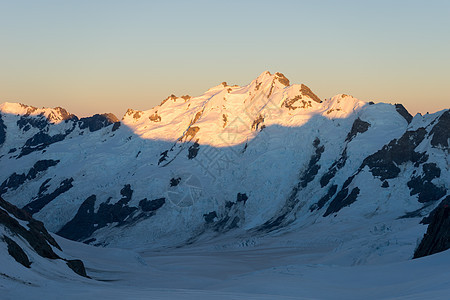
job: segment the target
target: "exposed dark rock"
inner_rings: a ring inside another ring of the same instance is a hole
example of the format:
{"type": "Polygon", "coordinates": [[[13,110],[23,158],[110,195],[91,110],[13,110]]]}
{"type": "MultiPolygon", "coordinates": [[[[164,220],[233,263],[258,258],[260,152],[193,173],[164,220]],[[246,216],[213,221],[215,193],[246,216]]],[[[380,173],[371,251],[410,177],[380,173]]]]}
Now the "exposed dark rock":
{"type": "Polygon", "coordinates": [[[27,179],[30,180],[35,179],[38,173],[45,171],[49,168],[57,165],[60,161],[58,160],[38,160],[34,165],[29,171],[27,175],[27,179]]]}
{"type": "Polygon", "coordinates": [[[346,187],[341,190],[333,200],[330,204],[327,210],[323,216],[325,217],[333,213],[335,213],[339,211],[344,207],[349,206],[356,201],[358,195],[360,191],[361,190],[357,187],[353,188],[349,195],[348,192],[348,188],[346,187]]]}
{"type": "Polygon", "coordinates": [[[337,171],[344,167],[348,157],[347,156],[347,148],[344,148],[344,149],[341,155],[338,160],[337,160],[331,165],[326,173],[321,177],[320,181],[321,187],[325,187],[334,176],[336,175],[337,171]]]}
{"type": "Polygon", "coordinates": [[[38,195],[42,195],[43,194],[47,191],[50,186],[48,184],[51,180],[51,178],[49,178],[45,180],[41,185],[38,192],[38,195]]]}
{"type": "Polygon", "coordinates": [[[277,72],[273,75],[276,75],[276,79],[282,84],[286,86],[289,86],[290,84],[289,80],[284,76],[285,75],[279,72],[277,72]]]}
{"type": "Polygon", "coordinates": [[[347,188],[356,176],[358,173],[355,174],[346,179],[346,181],[344,183],[342,188],[344,189],[347,188]]]}
{"type": "Polygon", "coordinates": [[[141,117],[143,112],[141,111],[135,111],[133,115],[133,119],[137,120],[141,117]]]}
{"type": "Polygon", "coordinates": [[[35,151],[39,151],[44,149],[50,145],[54,143],[59,142],[65,139],[65,137],[74,129],[69,129],[71,130],[67,130],[64,134],[58,134],[51,136],[45,132],[41,131],[36,134],[31,138],[26,141],[24,145],[18,158],[19,158],[35,151]]]}
{"type": "Polygon", "coordinates": [[[154,212],[165,204],[165,198],[161,198],[153,200],[144,199],[139,202],[139,206],[142,212],[136,216],[135,212],[139,211],[137,207],[128,206],[129,201],[131,201],[133,192],[130,185],[125,185],[121,192],[122,198],[114,204],[110,204],[109,201],[101,203],[96,213],[95,210],[96,195],[92,195],[85,200],[79,208],[74,218],[62,227],[57,234],[69,239],[81,241],[88,238],[97,230],[117,222],[116,226],[122,226],[135,221],[140,218],[152,216],[154,212]]]}
{"type": "Polygon", "coordinates": [[[310,207],[310,211],[319,210],[333,197],[337,190],[338,185],[332,185],[328,190],[327,194],[326,194],[314,205],[310,207]]]}
{"type": "Polygon", "coordinates": [[[244,202],[244,205],[248,199],[248,196],[244,193],[237,193],[237,200],[235,201],[240,202],[244,202]]]}
{"type": "Polygon", "coordinates": [[[170,186],[172,187],[176,186],[181,182],[181,178],[179,177],[177,178],[171,178],[170,182],[170,186]]]}
{"type": "Polygon", "coordinates": [[[131,200],[133,192],[133,191],[130,184],[126,184],[121,190],[120,193],[123,197],[122,199],[126,200],[127,202],[127,203],[131,200]]]}
{"type": "Polygon", "coordinates": [[[119,119],[114,115],[110,113],[105,113],[107,114],[94,114],[96,115],[90,117],[82,118],[79,121],[80,125],[80,129],[90,128],[89,129],[90,132],[94,132],[113,124],[119,122],[119,119]]]}
{"type": "Polygon", "coordinates": [[[94,238],[89,238],[91,239],[84,240],[83,243],[86,244],[90,244],[96,241],[98,239],[94,238]]]}
{"type": "Polygon", "coordinates": [[[320,139],[316,138],[313,142],[313,146],[315,149],[315,154],[311,158],[307,169],[300,177],[300,179],[297,185],[293,187],[291,192],[280,212],[273,217],[257,228],[256,227],[256,231],[263,232],[268,232],[273,231],[287,223],[292,221],[287,218],[291,213],[298,202],[297,197],[298,192],[303,188],[306,187],[307,183],[313,180],[318,171],[320,167],[316,164],[320,159],[321,155],[324,150],[324,146],[319,147],[320,143],[320,139]]]}
{"type": "Polygon", "coordinates": [[[307,86],[303,84],[301,84],[301,86],[300,93],[301,91],[302,95],[307,96],[317,103],[321,103],[322,102],[307,86]]]}
{"type": "Polygon", "coordinates": [[[139,207],[143,210],[141,211],[148,212],[155,211],[160,208],[165,204],[165,198],[160,198],[153,200],[148,200],[145,198],[139,202],[139,207]]]}
{"type": "MultiPolygon", "coordinates": [[[[0,225],[4,226],[15,236],[21,236],[33,249],[36,253],[42,257],[50,259],[61,259],[53,250],[51,246],[52,246],[62,251],[61,248],[45,228],[42,222],[35,220],[26,212],[9,203],[0,197],[0,225]],[[19,223],[17,219],[27,222],[28,230],[19,223]]],[[[8,253],[18,262],[28,268],[30,268],[31,263],[23,249],[11,238],[3,235],[3,240],[7,243],[8,249],[8,253]]],[[[82,276],[89,278],[86,273],[83,262],[79,260],[66,260],[68,266],[76,273],[82,276]]]]}
{"type": "Polygon", "coordinates": [[[288,108],[290,110],[294,110],[298,108],[298,107],[292,105],[296,102],[302,99],[302,95],[298,95],[293,98],[288,98],[283,101],[282,106],[288,108]]]}
{"type": "Polygon", "coordinates": [[[6,139],[6,130],[7,128],[2,118],[2,114],[0,112],[0,147],[2,146],[6,139]]]}
{"type": "Polygon", "coordinates": [[[156,111],[155,113],[149,116],[149,120],[155,122],[160,122],[161,120],[161,116],[158,115],[156,111]]]}
{"type": "Polygon", "coordinates": [[[333,200],[328,208],[326,213],[325,213],[324,217],[330,213],[339,211],[342,207],[346,206],[347,205],[340,206],[344,203],[345,203],[349,202],[345,200],[348,195],[348,188],[351,183],[355,177],[359,172],[358,170],[358,172],[347,178],[343,185],[341,189],[333,200]]]}
{"type": "Polygon", "coordinates": [[[26,181],[26,175],[24,174],[20,174],[14,173],[8,177],[0,186],[0,195],[1,195],[7,192],[8,188],[9,189],[15,190],[16,189],[22,184],[26,181]]]}
{"type": "Polygon", "coordinates": [[[188,148],[188,159],[192,159],[196,157],[198,153],[199,149],[199,144],[196,142],[188,148]]]}
{"type": "Polygon", "coordinates": [[[0,195],[5,193],[8,189],[15,190],[27,180],[31,180],[36,178],[37,174],[38,174],[59,163],[59,160],[38,160],[34,165],[28,172],[27,174],[20,174],[14,173],[8,178],[0,185],[0,195]]]}
{"type": "Polygon", "coordinates": [[[435,178],[439,178],[441,173],[441,172],[440,168],[435,164],[437,163],[426,163],[425,165],[424,163],[422,167],[423,171],[423,178],[426,180],[430,180],[430,181],[435,178]]]}
{"type": "Polygon", "coordinates": [[[10,203],[6,201],[0,197],[0,209],[1,207],[4,211],[5,210],[11,214],[16,218],[25,221],[30,221],[32,218],[30,214],[23,210],[18,208],[10,203]]]}
{"type": "Polygon", "coordinates": [[[282,226],[283,222],[286,220],[288,213],[286,210],[282,210],[284,211],[279,215],[267,221],[261,226],[256,230],[261,231],[265,231],[269,232],[273,231],[282,226]]]}
{"type": "Polygon", "coordinates": [[[23,107],[22,108],[26,109],[26,114],[24,115],[28,116],[34,112],[39,108],[31,106],[30,106],[20,103],[19,102],[19,106],[23,107]]]}
{"type": "MultiPolygon", "coordinates": [[[[430,203],[425,203],[422,207],[413,211],[407,212],[403,215],[399,217],[398,218],[398,219],[415,218],[422,217],[426,214],[428,213],[427,210],[428,207],[434,204],[429,202],[430,203]]],[[[428,218],[426,217],[422,219],[421,224],[428,224],[423,221],[428,218]]]]}
{"type": "Polygon", "coordinates": [[[278,214],[273,217],[257,228],[256,227],[256,231],[263,232],[270,232],[275,230],[283,225],[290,222],[288,219],[289,215],[293,210],[298,201],[296,197],[300,188],[300,181],[292,190],[286,202],[278,214]]]}
{"type": "Polygon", "coordinates": [[[408,124],[412,122],[413,117],[406,109],[402,104],[395,104],[396,111],[408,122],[408,124]]]}
{"type": "Polygon", "coordinates": [[[439,118],[438,123],[434,126],[430,132],[430,135],[433,135],[431,142],[432,146],[435,147],[443,147],[444,149],[448,149],[449,145],[448,141],[450,138],[450,110],[446,110],[439,118]]]}
{"type": "Polygon", "coordinates": [[[253,121],[252,126],[251,128],[255,130],[258,130],[259,125],[264,123],[264,117],[261,115],[260,115],[253,121]]]}
{"type": "Polygon", "coordinates": [[[217,221],[208,224],[212,224],[214,225],[213,227],[215,231],[220,232],[225,232],[229,230],[230,217],[227,215],[226,215],[222,217],[217,221]]]}
{"type": "Polygon", "coordinates": [[[420,128],[415,131],[407,131],[401,138],[392,140],[388,145],[386,145],[380,150],[364,159],[363,163],[360,169],[367,165],[369,167],[372,174],[379,177],[381,181],[388,179],[396,178],[400,172],[400,168],[397,166],[406,162],[421,163],[426,161],[429,157],[424,153],[420,153],[413,151],[423,140],[426,134],[426,130],[424,128],[420,128]]]}
{"type": "MultiPolygon", "coordinates": [[[[46,133],[42,132],[39,132],[31,138],[30,139],[26,141],[25,146],[30,147],[44,145],[46,146],[56,142],[62,141],[64,139],[65,135],[61,134],[56,134],[58,135],[51,136],[46,133]]],[[[42,149],[45,147],[41,148],[42,149]]]]}
{"type": "Polygon", "coordinates": [[[388,188],[389,186],[389,184],[387,180],[384,180],[381,186],[383,188],[388,188]]]}
{"type": "Polygon", "coordinates": [[[66,262],[67,266],[71,269],[77,274],[84,277],[88,278],[84,264],[81,260],[76,259],[74,260],[66,260],[66,262]]]}
{"type": "Polygon", "coordinates": [[[241,219],[237,216],[229,217],[231,216],[227,215],[224,217],[219,221],[215,223],[214,230],[218,232],[226,232],[228,231],[239,227],[239,222],[241,219]]]}
{"type": "Polygon", "coordinates": [[[31,218],[27,226],[29,227],[30,232],[31,232],[35,234],[39,234],[43,236],[49,244],[60,250],[62,250],[55,240],[48,232],[45,227],[43,223],[39,221],[32,218],[31,218]]]}
{"type": "Polygon", "coordinates": [[[370,123],[363,121],[359,118],[357,118],[354,122],[352,126],[351,130],[348,134],[345,141],[346,141],[350,142],[358,133],[362,133],[366,132],[371,125],[370,124],[370,123]]]}
{"type": "Polygon", "coordinates": [[[228,227],[230,229],[236,228],[240,226],[238,226],[239,224],[240,218],[237,216],[235,216],[232,220],[228,227]]]}
{"type": "Polygon", "coordinates": [[[230,208],[236,203],[231,201],[230,201],[226,201],[225,206],[226,208],[230,208]]]}
{"type": "Polygon", "coordinates": [[[216,218],[217,218],[217,214],[216,211],[214,211],[203,215],[204,218],[206,223],[209,224],[213,223],[216,218]]]}
{"type": "Polygon", "coordinates": [[[429,221],[429,225],[425,234],[421,242],[416,250],[414,254],[414,258],[422,257],[444,251],[450,248],[450,196],[447,196],[431,214],[428,220],[429,221]]]}
{"type": "Polygon", "coordinates": [[[119,129],[121,125],[121,122],[119,121],[117,122],[116,122],[113,124],[112,131],[113,132],[119,129]]]}
{"type": "Polygon", "coordinates": [[[11,148],[8,153],[9,154],[13,153],[17,151],[17,148],[11,148]]]}
{"type": "Polygon", "coordinates": [[[160,103],[160,107],[161,106],[166,102],[169,100],[171,100],[175,102],[177,98],[177,96],[173,94],[172,94],[169,96],[160,103]]]}
{"type": "Polygon", "coordinates": [[[194,118],[191,122],[190,125],[191,125],[197,122],[201,117],[203,113],[203,109],[202,111],[197,112],[194,118]]]}
{"type": "Polygon", "coordinates": [[[73,219],[63,226],[62,229],[57,232],[57,234],[63,237],[74,240],[81,240],[90,236],[97,228],[93,225],[96,224],[94,207],[96,199],[96,195],[91,195],[81,204],[76,214],[73,219]]]}
{"type": "Polygon", "coordinates": [[[439,199],[443,197],[446,193],[446,187],[439,187],[435,185],[431,182],[434,178],[440,177],[441,169],[434,163],[427,163],[422,165],[423,172],[423,176],[413,176],[407,184],[411,190],[410,195],[414,195],[419,194],[418,200],[422,203],[427,202],[434,201],[439,199]]]}
{"type": "MultiPolygon", "coordinates": [[[[56,245],[57,245],[55,241],[51,237],[46,230],[42,223],[31,218],[32,217],[27,216],[25,212],[17,212],[20,210],[18,208],[13,206],[0,198],[0,201],[2,208],[9,207],[14,207],[10,213],[14,215],[20,215],[27,219],[28,223],[29,231],[25,228],[15,219],[10,216],[4,209],[0,209],[0,223],[10,230],[10,231],[23,237],[36,252],[41,256],[46,258],[55,259],[60,257],[54,252],[49,244],[50,241],[56,245]],[[49,241],[49,237],[51,238],[49,241]]],[[[58,246],[59,250],[61,248],[58,246]]]]}
{"type": "Polygon", "coordinates": [[[214,231],[223,233],[228,231],[239,227],[241,221],[245,220],[244,210],[245,200],[246,195],[238,193],[239,200],[236,202],[227,201],[223,210],[215,211],[203,215],[207,226],[213,229],[214,231]]]}
{"type": "Polygon", "coordinates": [[[28,257],[20,246],[14,241],[6,236],[3,236],[3,242],[4,240],[7,244],[8,249],[8,253],[18,262],[24,266],[28,268],[30,268],[31,264],[28,257]]]}
{"type": "Polygon", "coordinates": [[[55,199],[57,197],[69,190],[73,187],[72,182],[73,182],[73,178],[69,178],[67,179],[66,179],[61,182],[59,187],[55,189],[52,193],[48,194],[41,194],[34,198],[33,199],[30,203],[24,206],[23,209],[32,215],[38,212],[49,203],[55,199]]]}
{"type": "Polygon", "coordinates": [[[168,154],[168,150],[165,151],[161,153],[160,154],[160,158],[158,162],[158,165],[162,162],[167,160],[168,154]]]}
{"type": "Polygon", "coordinates": [[[309,182],[310,182],[314,179],[318,172],[320,168],[320,164],[317,164],[321,157],[321,156],[325,149],[323,145],[319,147],[320,143],[320,139],[316,138],[313,143],[313,145],[315,149],[315,153],[311,157],[308,166],[306,170],[303,174],[300,179],[300,187],[305,188],[309,182]]]}
{"type": "Polygon", "coordinates": [[[222,115],[223,119],[223,128],[227,127],[226,126],[228,121],[227,116],[228,115],[224,114],[222,115]]]}
{"type": "MultiPolygon", "coordinates": [[[[441,208],[446,205],[450,205],[450,195],[447,195],[435,209],[429,213],[429,215],[423,218],[420,223],[423,224],[430,224],[435,217],[435,215],[438,211],[441,208]]],[[[427,206],[428,205],[432,205],[432,203],[430,203],[425,205],[426,208],[427,206]]]]}
{"type": "Polygon", "coordinates": [[[248,147],[248,143],[245,143],[245,144],[241,152],[241,154],[245,153],[245,151],[246,151],[248,147]]]}
{"type": "Polygon", "coordinates": [[[17,126],[22,130],[26,132],[27,131],[32,128],[36,128],[40,130],[42,130],[48,126],[50,125],[50,123],[45,116],[41,115],[35,116],[28,116],[24,115],[26,116],[21,116],[19,120],[17,122],[17,126]]]}
{"type": "Polygon", "coordinates": [[[303,109],[307,108],[312,107],[311,101],[307,101],[302,99],[302,95],[298,95],[293,98],[288,98],[284,101],[282,105],[290,110],[294,110],[298,108],[302,108],[303,109]],[[297,104],[295,107],[294,104],[297,104]]]}
{"type": "Polygon", "coordinates": [[[182,141],[183,141],[183,137],[187,142],[189,137],[190,137],[189,141],[191,141],[195,136],[200,129],[200,127],[196,126],[190,126],[187,130],[179,140],[182,141]]]}

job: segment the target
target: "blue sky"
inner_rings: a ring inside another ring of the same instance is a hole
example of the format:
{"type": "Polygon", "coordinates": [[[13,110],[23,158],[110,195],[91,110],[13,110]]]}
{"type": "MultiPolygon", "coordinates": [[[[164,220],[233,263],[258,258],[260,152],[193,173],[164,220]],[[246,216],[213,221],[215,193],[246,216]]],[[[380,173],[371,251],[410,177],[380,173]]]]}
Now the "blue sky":
{"type": "Polygon", "coordinates": [[[247,84],[265,70],[284,73],[292,83],[304,83],[322,98],[345,92],[365,101],[402,103],[413,113],[419,112],[426,113],[450,107],[450,1],[179,1],[20,1],[0,1],[0,101],[19,102],[40,107],[62,106],[81,116],[110,111],[121,117],[127,108],[149,109],[171,94],[196,96],[223,81],[233,84],[247,84]]]}

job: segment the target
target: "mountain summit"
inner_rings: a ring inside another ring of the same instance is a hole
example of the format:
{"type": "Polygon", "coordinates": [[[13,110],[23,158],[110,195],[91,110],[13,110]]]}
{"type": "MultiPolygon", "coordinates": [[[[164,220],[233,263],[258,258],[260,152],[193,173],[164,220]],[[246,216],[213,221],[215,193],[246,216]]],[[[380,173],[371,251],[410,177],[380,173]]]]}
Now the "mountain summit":
{"type": "Polygon", "coordinates": [[[189,138],[201,144],[206,144],[217,147],[233,146],[254,138],[262,128],[278,125],[288,127],[301,126],[314,117],[322,116],[329,119],[334,118],[344,118],[368,104],[346,95],[340,95],[322,101],[304,84],[289,85],[289,80],[281,73],[270,74],[267,70],[246,86],[230,86],[225,82],[208,90],[205,94],[198,97],[184,96],[179,97],[172,95],[167,98],[159,105],[147,111],[138,111],[129,109],[121,121],[142,139],[154,139],[174,141],[184,139],[184,135],[189,133],[189,138]]]}

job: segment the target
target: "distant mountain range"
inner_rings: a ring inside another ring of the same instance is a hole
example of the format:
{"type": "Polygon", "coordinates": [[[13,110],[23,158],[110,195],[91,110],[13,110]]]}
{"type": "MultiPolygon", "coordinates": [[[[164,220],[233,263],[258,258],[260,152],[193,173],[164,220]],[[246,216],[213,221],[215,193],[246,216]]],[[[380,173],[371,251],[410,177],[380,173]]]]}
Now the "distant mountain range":
{"type": "Polygon", "coordinates": [[[251,243],[261,243],[268,237],[293,234],[298,236],[298,243],[305,243],[304,235],[314,233],[315,242],[321,242],[341,253],[350,253],[349,264],[369,263],[380,258],[391,261],[423,256],[450,248],[449,188],[450,184],[449,153],[450,125],[450,109],[431,114],[411,116],[401,104],[368,103],[344,94],[321,100],[306,85],[293,84],[281,73],[265,72],[246,86],[230,86],[224,82],[197,97],[172,95],[150,110],[144,111],[129,109],[120,121],[112,114],[95,115],[88,118],[79,118],[62,108],[37,108],[15,103],[0,104],[0,195],[45,224],[49,230],[67,238],[95,245],[129,247],[160,248],[185,245],[227,236],[251,243]]]}

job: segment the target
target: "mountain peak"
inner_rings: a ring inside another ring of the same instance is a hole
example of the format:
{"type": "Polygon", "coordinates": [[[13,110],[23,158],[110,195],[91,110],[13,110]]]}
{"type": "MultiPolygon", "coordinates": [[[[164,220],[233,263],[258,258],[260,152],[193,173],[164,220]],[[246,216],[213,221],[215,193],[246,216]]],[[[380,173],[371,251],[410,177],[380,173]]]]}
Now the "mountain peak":
{"type": "Polygon", "coordinates": [[[20,115],[27,117],[29,116],[33,116],[37,117],[42,116],[46,118],[49,121],[53,123],[58,123],[75,117],[75,115],[71,114],[65,109],[61,107],[49,108],[39,108],[32,106],[27,105],[20,103],[12,103],[6,102],[1,104],[0,105],[0,112],[7,114],[20,115]]]}
{"type": "Polygon", "coordinates": [[[258,83],[265,82],[273,82],[276,80],[283,85],[287,87],[290,85],[290,82],[288,78],[286,78],[284,74],[279,72],[274,72],[276,73],[272,74],[268,71],[264,71],[256,78],[256,82],[258,83]]]}
{"type": "Polygon", "coordinates": [[[4,113],[25,115],[29,115],[38,110],[38,108],[20,103],[15,103],[5,102],[1,104],[0,105],[0,111],[4,113]]]}
{"type": "Polygon", "coordinates": [[[274,74],[275,79],[276,79],[282,84],[286,86],[289,86],[290,84],[289,79],[288,79],[284,76],[285,75],[279,72],[277,72],[274,74]]]}
{"type": "Polygon", "coordinates": [[[265,81],[266,80],[271,79],[272,75],[273,76],[270,72],[266,70],[266,71],[263,72],[255,79],[259,82],[265,81]]]}
{"type": "Polygon", "coordinates": [[[300,127],[315,116],[323,115],[327,118],[345,118],[361,108],[365,103],[356,99],[341,102],[341,96],[335,96],[325,103],[308,87],[304,84],[291,84],[284,74],[279,72],[272,73],[265,71],[250,83],[242,86],[229,85],[225,82],[211,88],[201,95],[195,97],[171,95],[163,100],[161,104],[149,110],[144,111],[128,110],[123,119],[123,124],[129,127],[136,134],[145,139],[154,139],[176,141],[189,135],[196,141],[203,144],[219,147],[241,144],[257,135],[260,130],[271,126],[300,127]]]}

